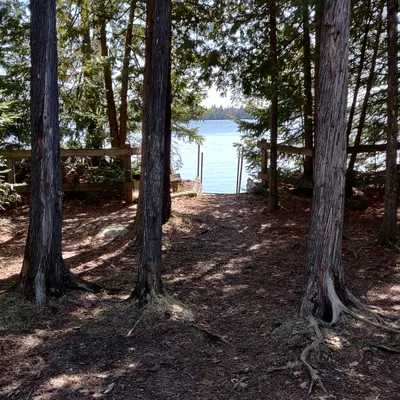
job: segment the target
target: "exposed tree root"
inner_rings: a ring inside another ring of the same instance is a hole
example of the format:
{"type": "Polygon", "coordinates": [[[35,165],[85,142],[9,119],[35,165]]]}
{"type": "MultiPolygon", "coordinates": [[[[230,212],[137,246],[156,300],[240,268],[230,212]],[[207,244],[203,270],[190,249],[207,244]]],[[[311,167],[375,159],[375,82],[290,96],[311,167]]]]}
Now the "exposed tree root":
{"type": "Polygon", "coordinates": [[[315,384],[319,385],[326,395],[328,392],[321,379],[318,374],[317,370],[307,361],[310,353],[315,349],[324,344],[324,338],[318,324],[317,320],[313,317],[309,317],[310,326],[313,327],[314,331],[316,335],[316,339],[308,346],[304,349],[300,356],[300,359],[303,365],[304,365],[310,376],[310,382],[309,389],[308,393],[311,394],[315,384]]]}
{"type": "MultiPolygon", "coordinates": [[[[354,309],[359,311],[363,314],[360,314],[346,306],[338,297],[333,287],[328,280],[327,289],[329,297],[331,301],[332,311],[332,320],[330,325],[334,325],[339,319],[341,315],[346,314],[360,321],[387,332],[400,334],[400,327],[389,325],[382,317],[375,313],[354,296],[349,290],[346,290],[347,299],[354,307],[354,309]]],[[[310,376],[309,395],[311,393],[315,385],[320,386],[323,391],[328,394],[327,390],[320,378],[317,371],[307,360],[311,352],[321,345],[325,345],[323,335],[319,327],[319,323],[324,323],[321,321],[317,321],[316,317],[310,316],[307,318],[316,335],[316,339],[308,346],[303,351],[300,356],[300,360],[305,367],[310,376]]],[[[380,349],[397,353],[400,353],[400,350],[390,347],[382,345],[372,345],[375,347],[380,349]]],[[[290,367],[283,367],[279,369],[286,369],[290,367]]],[[[275,368],[274,370],[280,370],[275,368]]]]}
{"type": "Polygon", "coordinates": [[[385,324],[385,322],[383,318],[377,313],[376,313],[369,308],[369,307],[365,305],[359,300],[354,296],[350,290],[346,289],[346,294],[348,298],[348,299],[356,308],[372,318],[375,321],[380,323],[385,324]]]}
{"type": "Polygon", "coordinates": [[[103,291],[103,287],[95,283],[90,282],[83,279],[69,272],[67,276],[67,287],[71,289],[76,289],[88,291],[94,293],[99,293],[99,292],[103,291]]]}
{"type": "Polygon", "coordinates": [[[382,323],[371,320],[359,314],[358,314],[347,307],[343,305],[342,304],[343,310],[343,312],[348,314],[354,318],[361,321],[378,328],[388,332],[400,334],[400,327],[394,327],[390,325],[389,325],[385,322],[382,323]]]}
{"type": "Polygon", "coordinates": [[[372,347],[388,352],[400,354],[400,349],[398,349],[392,346],[385,345],[379,344],[370,343],[368,344],[371,348],[372,347]]]}

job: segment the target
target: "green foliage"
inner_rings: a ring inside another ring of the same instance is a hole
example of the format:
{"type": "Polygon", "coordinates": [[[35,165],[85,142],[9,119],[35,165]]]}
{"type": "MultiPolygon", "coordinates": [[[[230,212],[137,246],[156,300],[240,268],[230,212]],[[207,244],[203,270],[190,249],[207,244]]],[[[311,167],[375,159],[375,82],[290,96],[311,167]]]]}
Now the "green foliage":
{"type": "Polygon", "coordinates": [[[205,120],[225,120],[234,118],[237,119],[249,119],[250,117],[246,110],[244,106],[236,107],[226,107],[218,106],[220,107],[212,106],[211,109],[207,110],[207,114],[204,117],[205,120]]]}
{"type": "Polygon", "coordinates": [[[4,148],[8,144],[20,146],[27,146],[30,142],[30,122],[29,99],[29,86],[30,72],[29,67],[30,63],[29,58],[29,17],[26,3],[21,0],[3,0],[0,6],[0,148],[4,148]]]}
{"type": "Polygon", "coordinates": [[[78,161],[66,162],[64,163],[65,173],[65,179],[67,182],[92,183],[103,183],[107,182],[112,183],[116,183],[125,182],[125,176],[123,168],[120,165],[120,159],[118,158],[109,162],[104,159],[101,160],[99,165],[95,167],[91,166],[86,163],[78,161]]]}

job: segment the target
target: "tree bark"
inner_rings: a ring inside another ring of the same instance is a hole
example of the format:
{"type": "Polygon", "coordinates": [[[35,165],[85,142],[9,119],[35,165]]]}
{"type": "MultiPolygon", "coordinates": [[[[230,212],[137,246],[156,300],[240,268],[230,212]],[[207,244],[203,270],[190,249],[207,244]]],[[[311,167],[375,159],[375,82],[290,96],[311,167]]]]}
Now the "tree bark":
{"type": "Polygon", "coordinates": [[[147,4],[146,33],[146,46],[143,102],[142,141],[142,157],[139,207],[138,211],[140,220],[139,229],[140,255],[136,287],[133,292],[132,296],[138,299],[139,306],[144,305],[153,297],[164,292],[161,274],[162,230],[162,211],[164,166],[166,105],[167,93],[167,78],[168,74],[171,13],[171,0],[149,0],[147,4]]]}
{"type": "Polygon", "coordinates": [[[110,66],[108,62],[108,52],[106,30],[106,23],[105,19],[102,19],[100,27],[100,35],[101,55],[103,58],[103,68],[104,78],[106,93],[107,109],[107,113],[109,124],[111,143],[112,147],[120,147],[119,132],[118,126],[116,106],[114,96],[112,81],[112,74],[110,66]]]}
{"type": "Polygon", "coordinates": [[[321,47],[318,110],[315,163],[316,161],[314,195],[307,253],[307,264],[308,272],[303,290],[299,314],[303,317],[314,316],[335,323],[338,319],[342,310],[341,305],[347,302],[345,281],[342,263],[342,240],[346,159],[346,122],[348,67],[348,51],[350,16],[350,2],[346,0],[327,0],[325,3],[321,33],[321,47]]]}
{"type": "Polygon", "coordinates": [[[129,79],[129,69],[131,50],[133,34],[133,24],[136,7],[137,0],[132,0],[129,16],[128,25],[126,33],[126,37],[124,57],[122,72],[121,87],[121,103],[120,112],[119,141],[120,146],[122,146],[126,143],[127,135],[127,112],[128,104],[127,99],[129,79]]]}
{"type": "Polygon", "coordinates": [[[31,0],[31,99],[31,103],[32,157],[31,161],[32,187],[29,226],[23,264],[19,280],[19,290],[29,298],[34,298],[37,305],[42,306],[46,303],[48,295],[60,295],[64,292],[67,282],[67,270],[62,259],[61,247],[62,207],[60,147],[58,112],[58,94],[57,71],[58,63],[56,29],[56,5],[55,0],[31,0]]]}
{"type": "Polygon", "coordinates": [[[398,189],[397,178],[397,147],[398,125],[398,77],[397,54],[398,34],[397,28],[398,0],[387,0],[388,20],[388,24],[387,28],[388,34],[388,82],[387,105],[388,122],[387,133],[386,168],[385,191],[385,208],[383,221],[378,236],[378,240],[380,243],[388,246],[397,244],[397,193],[398,189]]]}
{"type": "Polygon", "coordinates": [[[270,154],[270,167],[269,190],[269,203],[268,208],[270,212],[275,212],[279,209],[278,202],[278,193],[277,170],[277,159],[278,155],[277,150],[278,126],[278,90],[277,51],[277,8],[275,0],[271,0],[270,5],[270,45],[271,75],[271,102],[270,125],[270,141],[271,145],[270,154]]]}
{"type": "MultiPolygon", "coordinates": [[[[304,110],[303,108],[304,116],[304,144],[307,149],[313,149],[313,110],[312,86],[311,65],[311,46],[310,42],[309,15],[309,4],[308,0],[303,0],[302,5],[303,29],[303,60],[304,82],[304,110]]],[[[313,176],[313,157],[305,156],[304,161],[304,178],[312,180],[313,176]]]]}

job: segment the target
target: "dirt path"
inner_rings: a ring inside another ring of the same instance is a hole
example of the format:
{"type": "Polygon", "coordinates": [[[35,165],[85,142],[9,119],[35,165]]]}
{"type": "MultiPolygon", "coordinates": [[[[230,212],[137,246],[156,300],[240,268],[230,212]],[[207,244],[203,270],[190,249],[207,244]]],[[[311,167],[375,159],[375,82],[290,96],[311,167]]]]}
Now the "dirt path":
{"type": "MultiPolygon", "coordinates": [[[[74,272],[108,287],[122,287],[123,293],[117,296],[97,296],[81,292],[69,292],[44,312],[38,311],[11,293],[0,294],[0,398],[47,400],[93,398],[162,400],[171,399],[199,400],[246,399],[308,399],[308,376],[301,366],[271,373],[269,369],[298,362],[299,354],[312,338],[306,326],[294,318],[303,281],[309,212],[309,203],[282,199],[280,211],[274,217],[265,212],[265,198],[246,195],[219,195],[173,200],[174,217],[165,228],[164,249],[164,278],[169,295],[180,302],[159,303],[144,313],[133,305],[124,301],[133,286],[137,256],[129,234],[115,238],[103,238],[98,235],[106,225],[115,224],[130,229],[136,208],[118,202],[87,205],[80,202],[68,202],[65,207],[64,230],[64,256],[74,272]]],[[[339,399],[399,399],[400,385],[399,354],[385,350],[381,345],[400,350],[400,338],[349,320],[332,330],[325,331],[333,352],[314,354],[311,361],[318,367],[325,385],[339,399]]],[[[400,275],[396,254],[381,247],[365,248],[357,254],[362,244],[369,240],[379,225],[379,205],[373,211],[348,213],[346,217],[346,234],[351,238],[344,243],[344,260],[351,287],[364,301],[400,317],[400,275]]],[[[9,287],[15,282],[21,264],[26,230],[26,210],[18,209],[0,220],[0,290],[9,287]]],[[[326,399],[318,390],[310,398],[326,399]]]]}

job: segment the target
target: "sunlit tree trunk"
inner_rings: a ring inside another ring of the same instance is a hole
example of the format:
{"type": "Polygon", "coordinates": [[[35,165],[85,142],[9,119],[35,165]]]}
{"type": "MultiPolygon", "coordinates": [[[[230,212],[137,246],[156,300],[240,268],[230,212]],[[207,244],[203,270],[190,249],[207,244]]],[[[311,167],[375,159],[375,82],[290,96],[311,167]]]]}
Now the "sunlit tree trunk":
{"type": "Polygon", "coordinates": [[[387,133],[386,168],[385,193],[385,208],[383,222],[378,237],[378,241],[382,244],[389,245],[393,245],[397,244],[397,193],[398,189],[397,176],[397,147],[398,125],[398,66],[397,62],[398,40],[397,20],[398,10],[398,4],[397,0],[388,0],[387,4],[388,14],[388,82],[387,105],[388,122],[387,133]]]}
{"type": "Polygon", "coordinates": [[[314,195],[307,253],[307,264],[308,272],[303,291],[299,313],[303,318],[312,315],[330,322],[336,322],[340,315],[342,302],[346,302],[346,291],[342,260],[342,240],[347,141],[346,136],[346,123],[348,68],[348,51],[350,16],[350,2],[346,0],[329,0],[325,2],[321,32],[319,90],[315,162],[314,195]]]}
{"type": "Polygon", "coordinates": [[[168,79],[169,53],[171,13],[171,0],[148,0],[147,5],[146,34],[146,48],[143,105],[142,134],[142,158],[139,209],[139,232],[140,256],[136,286],[132,296],[138,299],[139,305],[143,305],[153,297],[164,292],[161,273],[162,233],[162,211],[165,146],[166,106],[168,79]]]}

